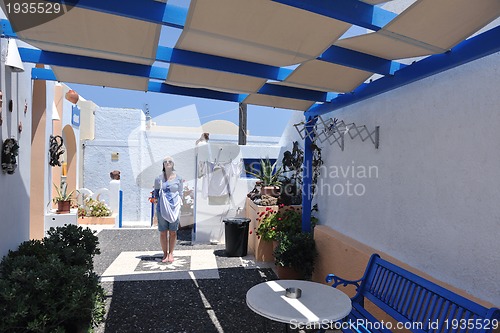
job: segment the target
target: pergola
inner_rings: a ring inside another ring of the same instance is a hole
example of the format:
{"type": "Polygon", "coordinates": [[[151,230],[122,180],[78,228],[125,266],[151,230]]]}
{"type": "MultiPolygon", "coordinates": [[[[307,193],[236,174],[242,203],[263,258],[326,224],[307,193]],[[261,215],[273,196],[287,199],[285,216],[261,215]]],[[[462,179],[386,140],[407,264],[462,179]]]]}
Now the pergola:
{"type": "MultiPolygon", "coordinates": [[[[487,26],[500,16],[500,0],[418,0],[413,1],[355,0],[191,0],[187,9],[164,1],[146,0],[45,0],[49,2],[62,2],[65,12],[42,23],[26,23],[26,16],[9,14],[6,5],[9,1],[2,1],[2,7],[10,20],[2,20],[2,37],[21,39],[37,49],[20,48],[21,61],[51,66],[49,68],[34,68],[31,74],[33,80],[52,80],[153,92],[183,95],[297,110],[305,113],[305,170],[312,169],[312,153],[310,147],[315,135],[313,128],[318,116],[491,54],[500,51],[500,26],[487,26]],[[174,48],[159,44],[162,25],[183,30],[174,48]],[[379,4],[388,2],[387,8],[396,8],[399,14],[382,8],[379,4]]],[[[310,231],[311,192],[303,190],[303,230],[310,231]]],[[[311,173],[304,173],[304,186],[307,190],[311,185],[311,173]]]]}

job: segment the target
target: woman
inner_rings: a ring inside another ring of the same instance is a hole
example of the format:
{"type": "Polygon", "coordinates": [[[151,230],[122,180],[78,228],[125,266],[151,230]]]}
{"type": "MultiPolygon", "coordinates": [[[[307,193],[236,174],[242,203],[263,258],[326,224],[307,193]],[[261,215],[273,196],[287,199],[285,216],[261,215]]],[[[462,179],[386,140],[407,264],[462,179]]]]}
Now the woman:
{"type": "Polygon", "coordinates": [[[173,254],[177,236],[177,232],[179,225],[180,211],[182,203],[183,180],[174,172],[174,161],[170,156],[166,156],[163,160],[163,165],[162,174],[155,179],[154,193],[155,203],[158,203],[156,212],[158,219],[158,229],[160,233],[160,242],[163,252],[163,263],[171,263],[175,260],[173,254]]]}

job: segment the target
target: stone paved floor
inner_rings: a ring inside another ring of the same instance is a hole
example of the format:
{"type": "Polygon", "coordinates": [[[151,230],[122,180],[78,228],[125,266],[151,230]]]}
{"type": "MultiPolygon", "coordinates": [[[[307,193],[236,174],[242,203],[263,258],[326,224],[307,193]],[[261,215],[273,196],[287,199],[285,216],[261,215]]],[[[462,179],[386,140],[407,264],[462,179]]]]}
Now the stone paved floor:
{"type": "Polygon", "coordinates": [[[94,260],[95,270],[100,276],[107,295],[107,315],[105,323],[96,328],[95,333],[148,332],[197,333],[224,332],[228,333],[251,332],[285,332],[284,324],[273,322],[254,313],[246,307],[245,297],[247,290],[259,283],[277,278],[269,265],[256,265],[251,256],[243,257],[226,257],[224,245],[190,245],[190,231],[180,231],[176,252],[177,260],[171,265],[160,264],[159,235],[157,229],[109,229],[101,230],[98,234],[101,252],[94,260]]]}

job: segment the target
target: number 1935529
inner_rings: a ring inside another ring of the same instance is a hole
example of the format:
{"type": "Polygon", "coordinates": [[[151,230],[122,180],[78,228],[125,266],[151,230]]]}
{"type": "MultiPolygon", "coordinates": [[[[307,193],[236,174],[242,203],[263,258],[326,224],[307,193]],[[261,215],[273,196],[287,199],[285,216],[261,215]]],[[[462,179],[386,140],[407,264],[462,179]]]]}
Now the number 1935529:
{"type": "Polygon", "coordinates": [[[5,5],[7,12],[6,14],[60,14],[63,10],[61,3],[51,2],[47,2],[20,2],[6,3],[5,5]]]}
{"type": "Polygon", "coordinates": [[[500,321],[497,319],[485,319],[477,318],[475,319],[471,318],[469,319],[448,319],[444,320],[444,324],[447,329],[450,328],[453,330],[468,330],[466,329],[472,330],[476,329],[481,330],[492,330],[490,329],[497,330],[500,326],[500,321]]]}

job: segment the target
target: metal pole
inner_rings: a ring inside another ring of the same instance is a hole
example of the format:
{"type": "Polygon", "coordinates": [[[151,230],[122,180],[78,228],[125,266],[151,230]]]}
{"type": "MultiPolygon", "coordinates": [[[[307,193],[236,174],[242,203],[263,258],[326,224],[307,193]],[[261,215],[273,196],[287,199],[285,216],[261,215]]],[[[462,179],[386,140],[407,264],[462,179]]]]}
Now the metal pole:
{"type": "Polygon", "coordinates": [[[247,104],[241,103],[239,105],[239,133],[238,144],[241,145],[246,145],[247,141],[247,104]]]}
{"type": "Polygon", "coordinates": [[[123,190],[120,190],[119,193],[119,228],[122,228],[122,222],[123,206],[123,190]]]}
{"type": "Polygon", "coordinates": [[[197,213],[197,201],[198,181],[198,149],[199,148],[195,147],[195,175],[194,180],[195,178],[194,187],[194,193],[193,214],[193,219],[192,238],[191,242],[193,245],[196,241],[196,237],[197,213]]]}

